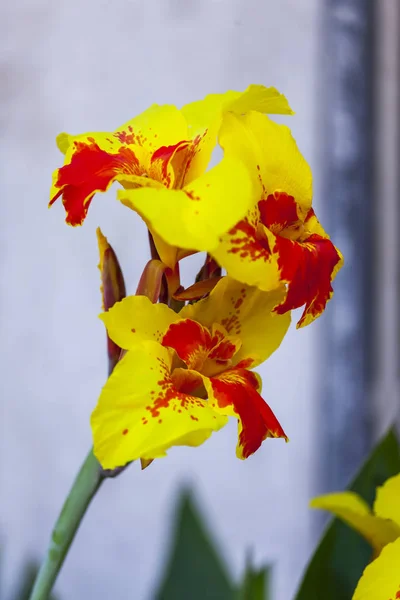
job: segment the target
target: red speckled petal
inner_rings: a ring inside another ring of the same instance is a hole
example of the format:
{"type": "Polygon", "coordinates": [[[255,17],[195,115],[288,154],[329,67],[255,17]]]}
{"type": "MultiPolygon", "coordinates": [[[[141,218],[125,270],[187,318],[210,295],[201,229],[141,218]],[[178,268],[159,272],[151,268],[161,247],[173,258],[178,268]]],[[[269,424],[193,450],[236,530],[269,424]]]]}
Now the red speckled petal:
{"type": "Polygon", "coordinates": [[[245,360],[247,366],[256,366],[268,358],[280,345],[290,325],[290,312],[280,316],[273,312],[274,307],[281,303],[285,297],[285,287],[283,286],[271,292],[264,292],[257,288],[245,285],[227,276],[222,278],[211,292],[208,297],[192,305],[185,306],[180,313],[180,317],[192,319],[201,323],[209,329],[215,324],[221,324],[230,336],[234,336],[240,340],[241,346],[233,357],[233,365],[245,360]]]}
{"type": "Polygon", "coordinates": [[[329,239],[327,235],[323,237],[321,233],[325,233],[315,217],[314,213],[310,210],[310,217],[304,222],[310,232],[311,227],[319,231],[320,233],[311,233],[303,242],[296,242],[277,236],[274,250],[279,256],[278,262],[280,269],[282,281],[288,284],[287,298],[274,310],[279,314],[305,305],[303,314],[297,325],[298,327],[305,326],[321,315],[333,294],[332,281],[343,264],[343,258],[340,252],[329,239]]]}
{"type": "Polygon", "coordinates": [[[68,148],[66,155],[65,165],[54,172],[51,192],[50,207],[61,195],[67,215],[66,222],[74,226],[82,224],[86,216],[91,201],[95,192],[105,192],[117,177],[122,174],[140,175],[140,165],[133,151],[129,148],[120,146],[117,140],[104,140],[104,136],[112,134],[97,134],[96,140],[90,136],[83,140],[82,136],[72,142],[68,148]],[[107,146],[107,151],[99,145],[100,140],[104,142],[101,146],[107,146]]]}
{"type": "Polygon", "coordinates": [[[186,121],[180,110],[176,107],[172,105],[160,105],[154,104],[144,111],[118,128],[114,134],[123,144],[131,144],[142,147],[150,154],[156,151],[158,148],[176,145],[183,140],[188,140],[188,131],[186,121]]]}
{"type": "Polygon", "coordinates": [[[269,240],[264,231],[265,227],[261,224],[260,208],[256,203],[247,215],[225,234],[221,236],[219,245],[210,252],[215,259],[227,272],[233,278],[249,285],[256,286],[265,291],[271,291],[281,286],[277,257],[272,251],[269,240]]]}
{"type": "Polygon", "coordinates": [[[278,236],[260,222],[256,225],[256,219],[241,221],[229,233],[222,237],[220,245],[212,254],[230,276],[242,282],[267,291],[276,289],[283,284],[287,284],[288,288],[286,297],[276,309],[276,313],[280,314],[305,305],[304,312],[297,327],[309,324],[324,311],[326,304],[333,294],[331,283],[343,264],[343,258],[340,252],[329,239],[311,210],[304,223],[290,220],[294,216],[289,202],[279,215],[276,211],[267,217],[265,213],[266,205],[261,203],[260,212],[264,213],[263,218],[278,234],[278,236]],[[303,241],[295,241],[289,238],[293,235],[296,239],[300,234],[303,241]],[[289,236],[284,238],[279,233],[289,236]]]}
{"type": "Polygon", "coordinates": [[[204,384],[208,394],[209,401],[217,412],[230,416],[238,417],[238,435],[237,456],[242,459],[247,458],[256,451],[267,437],[284,438],[287,442],[287,437],[273,412],[258,392],[260,384],[256,374],[241,368],[235,368],[209,379],[204,378],[204,384]]]}
{"type": "Polygon", "coordinates": [[[155,342],[144,342],[128,351],[124,357],[116,366],[104,387],[91,418],[95,454],[104,469],[112,469],[139,458],[151,459],[164,456],[170,447],[180,445],[197,446],[203,443],[213,432],[218,430],[226,424],[228,418],[215,411],[207,401],[192,395],[195,384],[200,382],[192,372],[186,377],[181,371],[175,379],[171,375],[172,352],[155,342]]]}

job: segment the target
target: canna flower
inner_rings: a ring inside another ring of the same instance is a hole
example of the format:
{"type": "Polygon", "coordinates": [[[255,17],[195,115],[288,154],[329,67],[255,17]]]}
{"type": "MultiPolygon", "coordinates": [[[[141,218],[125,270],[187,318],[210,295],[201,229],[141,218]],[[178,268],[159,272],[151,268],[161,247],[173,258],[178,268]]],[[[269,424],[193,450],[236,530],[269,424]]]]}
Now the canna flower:
{"type": "Polygon", "coordinates": [[[176,247],[192,250],[207,251],[217,245],[219,236],[233,226],[245,213],[251,201],[251,184],[247,171],[241,161],[234,157],[223,158],[218,165],[206,172],[217,138],[223,115],[227,111],[241,113],[251,109],[268,113],[293,114],[286,100],[276,89],[252,84],[245,92],[229,91],[223,94],[212,94],[199,101],[186,105],[181,110],[171,105],[154,105],[113,132],[86,133],[74,136],[63,133],[57,137],[58,148],[65,154],[64,165],[54,172],[50,198],[50,206],[61,196],[67,214],[66,222],[71,225],[82,225],[95,192],[105,192],[116,180],[125,188],[117,194],[122,203],[139,213],[151,230],[161,260],[172,269],[179,257],[176,247]]]}
{"type": "Polygon", "coordinates": [[[290,324],[290,314],[278,315],[270,311],[284,295],[283,289],[265,292],[241,284],[225,276],[218,283],[208,297],[192,305],[186,305],[178,315],[164,304],[152,304],[146,296],[127,297],[101,316],[111,339],[126,352],[115,368],[104,387],[91,418],[95,454],[104,469],[111,469],[136,459],[152,459],[164,456],[170,447],[179,445],[198,446],[227,423],[229,415],[238,419],[237,457],[244,459],[256,451],[267,437],[287,438],[275,415],[260,395],[261,382],[259,376],[250,369],[265,361],[279,346],[290,324]]]}
{"type": "Polygon", "coordinates": [[[229,275],[242,282],[267,291],[283,284],[287,285],[287,292],[283,300],[274,310],[279,314],[303,306],[304,310],[298,326],[307,325],[322,313],[333,292],[331,282],[343,263],[342,254],[332,243],[312,210],[312,177],[310,168],[298,149],[289,129],[272,121],[266,116],[252,111],[244,115],[229,113],[224,116],[219,139],[226,157],[239,158],[247,165],[253,181],[253,201],[246,215],[220,238],[220,244],[211,253],[220,265],[226,269],[229,275]]]}
{"type": "Polygon", "coordinates": [[[383,486],[377,488],[376,497],[372,511],[366,502],[356,494],[352,492],[347,492],[330,494],[313,499],[310,507],[328,510],[341,519],[366,539],[373,549],[374,560],[366,567],[353,596],[353,600],[397,600],[400,596],[400,474],[387,480],[383,486]]]}

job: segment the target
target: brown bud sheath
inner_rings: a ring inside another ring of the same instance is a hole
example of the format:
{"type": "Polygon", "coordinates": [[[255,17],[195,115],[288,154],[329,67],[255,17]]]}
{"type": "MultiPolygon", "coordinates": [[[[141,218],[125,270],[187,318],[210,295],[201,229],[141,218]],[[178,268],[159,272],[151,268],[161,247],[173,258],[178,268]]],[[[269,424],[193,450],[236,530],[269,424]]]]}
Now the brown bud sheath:
{"type": "Polygon", "coordinates": [[[174,295],[174,299],[181,301],[189,301],[198,300],[211,292],[218,282],[222,277],[215,277],[199,281],[187,288],[178,290],[174,295]]]}
{"type": "Polygon", "coordinates": [[[158,301],[160,294],[162,280],[166,267],[160,260],[152,259],[146,265],[141,276],[136,292],[136,295],[143,295],[148,297],[152,303],[156,303],[158,301]]]}
{"type": "MultiPolygon", "coordinates": [[[[101,288],[102,302],[104,311],[108,310],[117,302],[123,299],[126,295],[125,283],[120,265],[116,255],[113,249],[99,228],[96,231],[99,250],[100,261],[98,266],[101,274],[101,288]]],[[[107,346],[109,365],[109,374],[111,373],[119,359],[121,351],[120,347],[118,346],[107,336],[107,346]]]]}

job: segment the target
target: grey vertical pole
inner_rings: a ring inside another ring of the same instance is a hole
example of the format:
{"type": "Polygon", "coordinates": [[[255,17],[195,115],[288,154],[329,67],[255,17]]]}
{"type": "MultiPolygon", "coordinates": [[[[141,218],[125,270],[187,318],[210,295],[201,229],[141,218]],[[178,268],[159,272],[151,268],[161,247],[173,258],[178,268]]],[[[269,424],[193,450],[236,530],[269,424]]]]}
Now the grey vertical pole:
{"type": "Polygon", "coordinates": [[[373,29],[373,0],[325,0],[322,44],[323,50],[323,138],[320,142],[324,149],[324,179],[322,201],[325,222],[331,236],[345,256],[345,266],[336,278],[334,285],[335,295],[327,310],[323,342],[326,356],[321,393],[321,451],[322,483],[326,489],[342,489],[360,465],[369,450],[371,437],[370,427],[369,358],[372,306],[371,287],[373,255],[372,198],[373,194],[372,161],[373,109],[372,103],[373,29]]]}

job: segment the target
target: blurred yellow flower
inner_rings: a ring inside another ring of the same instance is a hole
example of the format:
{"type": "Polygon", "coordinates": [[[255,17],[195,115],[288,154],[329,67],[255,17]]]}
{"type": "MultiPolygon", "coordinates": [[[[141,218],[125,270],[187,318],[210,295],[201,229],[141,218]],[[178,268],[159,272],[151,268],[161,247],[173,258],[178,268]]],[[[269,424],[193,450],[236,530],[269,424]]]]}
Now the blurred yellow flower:
{"type": "Polygon", "coordinates": [[[341,519],[363,536],[373,548],[374,554],[374,560],[366,568],[354,593],[353,600],[395,600],[400,598],[400,474],[387,480],[383,486],[377,488],[376,497],[372,511],[363,499],[353,492],[334,493],[318,497],[311,501],[310,506],[314,508],[324,509],[329,511],[341,519]]]}

